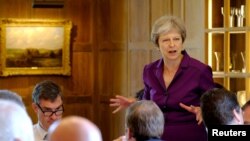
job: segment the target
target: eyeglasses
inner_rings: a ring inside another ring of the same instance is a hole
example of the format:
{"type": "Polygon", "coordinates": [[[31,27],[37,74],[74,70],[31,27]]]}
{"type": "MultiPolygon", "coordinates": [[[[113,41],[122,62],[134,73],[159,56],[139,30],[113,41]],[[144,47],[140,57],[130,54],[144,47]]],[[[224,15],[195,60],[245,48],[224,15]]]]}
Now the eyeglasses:
{"type": "Polygon", "coordinates": [[[62,106],[61,104],[62,109],[53,111],[44,111],[39,104],[36,104],[42,112],[43,112],[44,116],[49,117],[53,115],[54,114],[57,116],[61,116],[63,114],[64,110],[63,104],[62,106]]]}

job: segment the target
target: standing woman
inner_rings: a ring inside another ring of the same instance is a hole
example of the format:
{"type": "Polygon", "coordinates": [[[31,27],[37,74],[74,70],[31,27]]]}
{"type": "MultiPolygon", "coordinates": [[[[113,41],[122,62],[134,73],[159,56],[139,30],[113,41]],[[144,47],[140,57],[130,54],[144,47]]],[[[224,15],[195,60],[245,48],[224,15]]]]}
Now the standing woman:
{"type": "MultiPolygon", "coordinates": [[[[189,56],[185,50],[183,44],[186,38],[186,29],[182,20],[173,16],[162,16],[154,24],[152,29],[151,38],[152,42],[159,48],[162,58],[145,66],[143,71],[144,91],[143,99],[151,100],[155,102],[160,108],[163,111],[165,119],[165,124],[164,133],[161,139],[168,141],[207,141],[207,135],[205,127],[202,123],[202,120],[200,108],[200,97],[205,91],[214,87],[214,84],[212,76],[212,69],[207,65],[189,56]]],[[[111,102],[110,106],[117,106],[118,108],[114,112],[126,107],[135,101],[134,99],[130,99],[122,96],[116,96],[116,98],[110,100],[111,102]]]]}

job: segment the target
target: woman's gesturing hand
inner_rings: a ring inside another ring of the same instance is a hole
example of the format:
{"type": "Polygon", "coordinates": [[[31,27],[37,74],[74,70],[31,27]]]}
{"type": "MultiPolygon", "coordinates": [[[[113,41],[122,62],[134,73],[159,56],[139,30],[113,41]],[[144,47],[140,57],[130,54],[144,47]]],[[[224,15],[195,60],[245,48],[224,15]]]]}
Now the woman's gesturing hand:
{"type": "Polygon", "coordinates": [[[118,107],[111,113],[115,113],[121,110],[121,109],[125,109],[126,108],[131,104],[137,100],[134,98],[128,98],[120,95],[116,95],[116,96],[115,98],[111,98],[110,101],[110,107],[118,107]]]}
{"type": "Polygon", "coordinates": [[[181,105],[179,106],[186,110],[195,114],[196,116],[196,120],[198,121],[198,125],[200,125],[202,123],[203,119],[202,120],[201,110],[199,106],[194,106],[192,105],[188,106],[182,103],[178,104],[181,105]]]}

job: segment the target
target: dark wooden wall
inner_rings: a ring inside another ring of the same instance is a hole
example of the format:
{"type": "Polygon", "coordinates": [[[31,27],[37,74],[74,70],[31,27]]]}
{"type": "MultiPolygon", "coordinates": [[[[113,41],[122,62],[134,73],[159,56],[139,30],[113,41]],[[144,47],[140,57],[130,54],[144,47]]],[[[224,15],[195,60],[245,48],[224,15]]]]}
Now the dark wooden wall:
{"type": "Polygon", "coordinates": [[[31,107],[31,93],[33,88],[36,83],[46,79],[53,80],[61,86],[63,90],[65,101],[65,116],[74,114],[86,117],[95,122],[95,116],[98,115],[97,109],[98,97],[96,91],[96,79],[97,79],[95,66],[97,53],[97,39],[95,38],[97,29],[96,26],[97,16],[96,12],[97,4],[96,6],[97,1],[93,0],[65,0],[65,4],[63,8],[32,8],[32,0],[0,0],[0,18],[9,18],[32,19],[67,19],[72,21],[73,25],[71,37],[70,50],[72,72],[72,76],[48,75],[30,75],[16,76],[0,77],[0,89],[10,89],[22,95],[28,111],[34,122],[38,121],[31,107]]]}
{"type": "Polygon", "coordinates": [[[46,79],[54,80],[62,87],[65,99],[65,116],[70,115],[80,115],[88,118],[97,124],[100,128],[102,132],[104,141],[110,141],[124,133],[124,111],[115,114],[111,114],[113,109],[109,107],[109,99],[118,94],[133,97],[137,91],[143,88],[142,77],[143,66],[148,63],[160,57],[160,54],[150,41],[150,32],[153,21],[160,16],[166,14],[173,14],[182,16],[183,0],[65,0],[65,4],[63,8],[32,8],[32,0],[0,0],[0,18],[45,19],[67,19],[73,22],[70,51],[72,72],[71,76],[49,75],[30,75],[16,76],[0,77],[0,89],[10,89],[20,94],[23,98],[29,113],[35,123],[36,117],[31,108],[31,93],[33,88],[36,83],[46,79]]]}

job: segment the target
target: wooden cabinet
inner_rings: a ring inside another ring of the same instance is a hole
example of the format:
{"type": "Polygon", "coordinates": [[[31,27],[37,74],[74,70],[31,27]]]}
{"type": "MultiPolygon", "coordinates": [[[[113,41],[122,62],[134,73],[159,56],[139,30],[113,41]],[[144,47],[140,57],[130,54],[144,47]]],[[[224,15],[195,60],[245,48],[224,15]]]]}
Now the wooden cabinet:
{"type": "Polygon", "coordinates": [[[205,39],[206,61],[213,69],[213,74],[215,82],[223,85],[227,88],[237,93],[237,95],[239,98],[240,104],[243,104],[245,100],[248,100],[250,95],[250,30],[250,0],[205,0],[205,39]]]}

